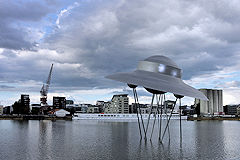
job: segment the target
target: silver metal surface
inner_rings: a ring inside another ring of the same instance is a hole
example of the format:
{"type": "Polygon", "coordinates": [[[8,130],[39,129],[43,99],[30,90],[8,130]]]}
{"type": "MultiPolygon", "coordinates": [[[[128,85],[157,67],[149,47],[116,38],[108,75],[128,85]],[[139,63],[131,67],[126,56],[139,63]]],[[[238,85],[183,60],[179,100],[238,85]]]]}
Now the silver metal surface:
{"type": "Polygon", "coordinates": [[[107,78],[125,83],[137,85],[152,89],[161,91],[168,92],[179,95],[191,97],[203,100],[208,100],[206,96],[201,92],[194,88],[184,83],[180,77],[181,69],[175,65],[175,63],[170,59],[164,56],[153,56],[144,60],[144,64],[141,60],[139,67],[138,65],[138,69],[132,72],[128,73],[118,73],[107,76],[105,77],[107,78]],[[177,72],[176,75],[177,76],[169,75],[171,69],[172,72],[175,68],[177,72]],[[161,65],[165,66],[166,68],[162,67],[161,69],[161,65]],[[167,68],[168,68],[168,72],[164,70],[166,69],[167,68]]]}

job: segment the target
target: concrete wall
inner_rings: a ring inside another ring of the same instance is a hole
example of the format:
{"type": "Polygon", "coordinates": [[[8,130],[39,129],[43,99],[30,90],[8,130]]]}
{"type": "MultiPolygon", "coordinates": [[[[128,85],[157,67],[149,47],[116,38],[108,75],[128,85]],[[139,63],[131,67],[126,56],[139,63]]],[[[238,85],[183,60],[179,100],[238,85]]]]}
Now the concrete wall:
{"type": "Polygon", "coordinates": [[[219,101],[218,99],[219,103],[219,107],[218,110],[219,112],[223,112],[223,95],[222,97],[223,93],[222,95],[222,90],[218,90],[218,93],[219,97],[218,95],[219,101]]]}
{"type": "Polygon", "coordinates": [[[219,109],[218,103],[218,99],[219,101],[218,96],[218,91],[217,90],[213,90],[213,113],[218,112],[218,107],[219,109]]]}
{"type": "Polygon", "coordinates": [[[200,103],[200,114],[202,115],[206,115],[210,114],[213,115],[214,113],[223,112],[223,101],[222,90],[206,89],[200,89],[200,91],[210,100],[208,101],[207,101],[195,99],[195,104],[200,103]]]}
{"type": "MultiPolygon", "coordinates": [[[[200,100],[200,114],[204,114],[208,113],[208,102],[203,100],[200,100]]],[[[207,90],[199,90],[206,96],[207,96],[207,90]]]]}
{"type": "Polygon", "coordinates": [[[209,107],[208,113],[213,113],[214,104],[213,103],[213,91],[212,90],[208,90],[208,96],[207,96],[209,100],[208,103],[208,109],[209,107]]]}
{"type": "Polygon", "coordinates": [[[3,107],[4,106],[0,105],[0,114],[3,114],[3,107]]]}

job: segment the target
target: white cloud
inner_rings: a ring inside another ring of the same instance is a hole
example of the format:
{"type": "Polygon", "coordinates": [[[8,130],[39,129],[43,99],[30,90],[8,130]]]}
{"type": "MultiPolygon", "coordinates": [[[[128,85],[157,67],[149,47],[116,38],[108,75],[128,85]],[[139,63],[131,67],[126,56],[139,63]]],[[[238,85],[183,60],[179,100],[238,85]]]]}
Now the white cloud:
{"type": "Polygon", "coordinates": [[[79,3],[78,2],[74,2],[74,4],[69,6],[65,9],[61,10],[57,17],[56,24],[58,28],[61,28],[60,23],[60,19],[65,15],[70,13],[67,12],[69,12],[76,7],[80,6],[79,5],[79,3]]]}

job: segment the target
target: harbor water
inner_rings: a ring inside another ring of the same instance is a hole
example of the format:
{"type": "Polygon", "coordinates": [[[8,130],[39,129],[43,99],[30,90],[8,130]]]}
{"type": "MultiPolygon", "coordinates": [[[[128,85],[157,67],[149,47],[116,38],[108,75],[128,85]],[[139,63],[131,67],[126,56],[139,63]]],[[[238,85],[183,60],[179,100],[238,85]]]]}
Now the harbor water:
{"type": "Polygon", "coordinates": [[[170,142],[167,133],[162,145],[158,140],[158,127],[156,126],[152,139],[152,143],[149,139],[146,141],[140,140],[137,121],[80,120],[70,121],[59,120],[54,122],[47,120],[31,120],[27,121],[7,120],[0,120],[0,159],[7,160],[22,160],[31,159],[36,160],[40,159],[51,160],[59,159],[68,160],[82,160],[101,159],[106,160],[114,159],[118,160],[153,159],[234,159],[240,159],[240,141],[239,137],[240,129],[240,121],[182,121],[182,126],[183,134],[182,145],[180,144],[179,131],[179,120],[173,120],[170,124],[170,142]]]}

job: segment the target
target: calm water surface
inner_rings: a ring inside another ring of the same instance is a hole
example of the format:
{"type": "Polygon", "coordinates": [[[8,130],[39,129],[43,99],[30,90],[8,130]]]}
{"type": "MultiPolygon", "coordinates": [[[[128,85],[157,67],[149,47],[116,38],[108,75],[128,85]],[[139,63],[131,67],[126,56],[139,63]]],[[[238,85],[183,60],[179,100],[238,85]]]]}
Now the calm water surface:
{"type": "Polygon", "coordinates": [[[137,122],[119,122],[99,120],[55,121],[57,122],[47,121],[26,121],[0,120],[0,159],[6,160],[8,159],[13,160],[17,159],[21,160],[30,159],[71,159],[75,160],[100,159],[108,160],[109,159],[125,160],[130,159],[240,159],[240,122],[236,121],[183,121],[183,142],[181,148],[179,137],[179,120],[172,120],[170,130],[171,138],[170,143],[167,135],[165,138],[163,144],[158,143],[156,131],[153,137],[152,143],[148,140],[146,143],[144,140],[140,141],[138,130],[137,122]]]}

